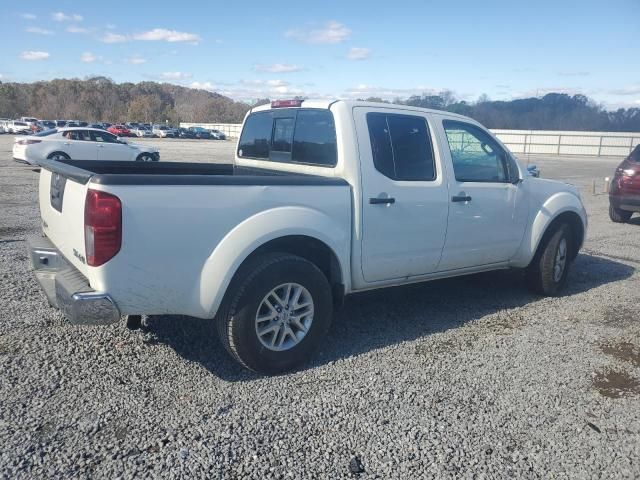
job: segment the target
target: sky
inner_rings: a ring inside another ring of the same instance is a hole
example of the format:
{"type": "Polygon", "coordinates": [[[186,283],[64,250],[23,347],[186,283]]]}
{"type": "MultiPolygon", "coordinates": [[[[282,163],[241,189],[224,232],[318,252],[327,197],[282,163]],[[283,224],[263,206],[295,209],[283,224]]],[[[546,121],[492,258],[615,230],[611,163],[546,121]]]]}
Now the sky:
{"type": "Polygon", "coordinates": [[[387,99],[451,90],[458,99],[473,101],[485,93],[491,100],[508,100],[556,92],[586,95],[608,108],[640,107],[640,0],[432,1],[332,1],[252,1],[220,2],[192,0],[186,3],[170,1],[107,2],[33,0],[4,3],[0,26],[4,38],[0,61],[0,81],[28,82],[58,78],[83,78],[102,74],[118,82],[161,81],[214,91],[249,103],[259,98],[325,97],[346,98],[380,97],[387,99]]]}

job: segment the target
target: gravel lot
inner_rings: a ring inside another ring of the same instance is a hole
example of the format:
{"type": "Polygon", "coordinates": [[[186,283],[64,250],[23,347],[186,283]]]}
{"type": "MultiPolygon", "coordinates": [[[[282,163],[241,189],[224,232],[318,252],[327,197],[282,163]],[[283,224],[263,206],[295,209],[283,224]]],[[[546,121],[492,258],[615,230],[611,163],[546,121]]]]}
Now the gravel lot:
{"type": "MultiPolygon", "coordinates": [[[[585,248],[573,266],[565,297],[541,299],[528,293],[518,272],[492,273],[351,296],[335,319],[324,349],[304,371],[273,378],[260,378],[241,369],[207,333],[205,321],[184,317],[150,316],[142,330],[131,333],[122,324],[106,327],[71,327],[46,301],[30,271],[23,238],[38,230],[37,173],[10,160],[11,136],[0,136],[0,469],[0,478],[131,478],[135,477],[250,478],[349,478],[349,461],[357,455],[365,470],[358,478],[640,478],[640,217],[625,225],[612,224],[607,218],[607,196],[590,194],[591,179],[611,175],[618,159],[535,158],[544,177],[565,179],[581,186],[591,221],[585,248]]],[[[224,161],[232,158],[233,142],[157,140],[163,160],[224,161]]]]}

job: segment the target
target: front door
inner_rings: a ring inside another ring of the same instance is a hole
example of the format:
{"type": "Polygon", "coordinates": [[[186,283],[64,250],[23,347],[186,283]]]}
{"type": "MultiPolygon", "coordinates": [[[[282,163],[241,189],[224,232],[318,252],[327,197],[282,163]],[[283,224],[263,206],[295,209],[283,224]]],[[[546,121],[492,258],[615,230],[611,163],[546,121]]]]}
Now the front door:
{"type": "Polygon", "coordinates": [[[117,137],[108,132],[95,130],[91,132],[98,151],[98,160],[106,160],[123,161],[131,159],[131,148],[129,145],[121,143],[117,139],[117,137]]]}
{"type": "Polygon", "coordinates": [[[438,271],[442,271],[493,264],[508,261],[514,256],[522,240],[528,219],[527,199],[518,180],[519,176],[517,165],[511,157],[489,133],[476,125],[462,121],[443,120],[441,133],[442,143],[448,145],[453,174],[450,179],[450,203],[446,242],[438,271]]]}
{"type": "Polygon", "coordinates": [[[63,151],[69,155],[71,159],[78,160],[97,160],[97,151],[96,144],[92,141],[88,130],[70,130],[64,133],[64,146],[63,151]]]}
{"type": "Polygon", "coordinates": [[[362,194],[361,266],[365,282],[375,282],[422,275],[436,271],[440,259],[445,238],[448,207],[448,191],[440,159],[434,144],[428,115],[417,112],[397,113],[384,113],[378,108],[374,111],[365,107],[355,107],[354,112],[360,159],[362,194]]]}

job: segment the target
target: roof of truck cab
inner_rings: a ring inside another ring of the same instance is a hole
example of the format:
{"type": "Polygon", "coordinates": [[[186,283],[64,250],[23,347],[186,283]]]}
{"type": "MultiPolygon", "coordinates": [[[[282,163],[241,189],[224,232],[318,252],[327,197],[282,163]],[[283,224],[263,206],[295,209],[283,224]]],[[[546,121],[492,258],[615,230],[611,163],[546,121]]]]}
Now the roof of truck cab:
{"type": "MultiPolygon", "coordinates": [[[[410,111],[431,113],[433,114],[444,115],[461,119],[468,119],[468,117],[458,114],[442,110],[431,109],[390,103],[374,102],[355,100],[325,99],[304,99],[299,107],[284,107],[287,108],[312,108],[327,109],[335,104],[342,103],[349,107],[388,108],[410,111]]],[[[252,108],[250,112],[256,112],[260,111],[271,110],[271,103],[252,108]]],[[[275,111],[281,108],[274,108],[275,111]]]]}

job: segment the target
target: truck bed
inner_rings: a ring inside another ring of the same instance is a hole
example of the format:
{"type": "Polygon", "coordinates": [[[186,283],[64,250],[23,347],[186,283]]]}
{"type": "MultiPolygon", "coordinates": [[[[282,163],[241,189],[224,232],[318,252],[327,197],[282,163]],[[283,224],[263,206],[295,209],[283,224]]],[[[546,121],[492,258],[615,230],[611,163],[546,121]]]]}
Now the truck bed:
{"type": "Polygon", "coordinates": [[[38,163],[41,167],[79,183],[86,184],[90,179],[92,184],[109,185],[297,185],[301,186],[318,185],[349,185],[343,178],[290,173],[278,171],[235,166],[231,164],[218,164],[175,162],[126,162],[79,160],[67,160],[61,161],[43,160],[38,163]]]}

